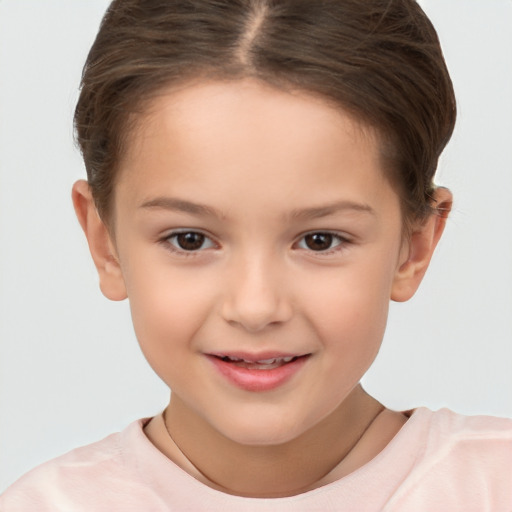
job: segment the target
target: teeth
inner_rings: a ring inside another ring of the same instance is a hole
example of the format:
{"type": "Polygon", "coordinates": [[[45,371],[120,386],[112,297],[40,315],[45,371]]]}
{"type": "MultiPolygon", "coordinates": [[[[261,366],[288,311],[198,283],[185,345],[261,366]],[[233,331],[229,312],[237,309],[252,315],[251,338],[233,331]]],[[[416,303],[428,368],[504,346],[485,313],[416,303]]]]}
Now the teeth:
{"type": "Polygon", "coordinates": [[[283,363],[288,363],[295,359],[295,356],[292,356],[288,357],[278,358],[272,359],[260,360],[255,363],[262,364],[275,364],[276,362],[283,363]]]}
{"type": "Polygon", "coordinates": [[[229,356],[225,356],[221,359],[226,362],[241,362],[251,364],[272,365],[278,363],[282,364],[283,363],[288,363],[295,359],[297,356],[292,356],[280,358],[274,358],[255,361],[249,361],[242,359],[234,357],[229,356]]]}
{"type": "Polygon", "coordinates": [[[279,360],[277,359],[267,359],[263,360],[259,360],[254,363],[261,364],[273,364],[279,360]]]}
{"type": "Polygon", "coordinates": [[[241,362],[244,360],[238,358],[227,356],[223,356],[221,359],[226,362],[241,362]]]}

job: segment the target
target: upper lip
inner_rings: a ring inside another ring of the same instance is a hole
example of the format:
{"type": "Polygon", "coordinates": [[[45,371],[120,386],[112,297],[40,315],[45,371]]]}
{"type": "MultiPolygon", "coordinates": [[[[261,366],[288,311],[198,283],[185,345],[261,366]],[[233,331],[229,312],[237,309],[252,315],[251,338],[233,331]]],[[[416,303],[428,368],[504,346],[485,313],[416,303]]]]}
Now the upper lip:
{"type": "Polygon", "coordinates": [[[292,359],[308,355],[304,353],[286,353],[274,351],[268,351],[256,353],[252,353],[240,351],[219,352],[209,353],[208,355],[222,359],[227,358],[235,360],[242,360],[249,363],[268,362],[275,360],[288,359],[292,359]]]}

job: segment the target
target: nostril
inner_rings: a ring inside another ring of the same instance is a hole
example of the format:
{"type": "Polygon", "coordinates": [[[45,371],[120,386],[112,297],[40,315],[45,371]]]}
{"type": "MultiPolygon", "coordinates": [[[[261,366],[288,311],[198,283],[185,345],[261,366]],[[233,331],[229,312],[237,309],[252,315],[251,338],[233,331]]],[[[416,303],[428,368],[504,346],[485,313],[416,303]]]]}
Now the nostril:
{"type": "Polygon", "coordinates": [[[234,327],[242,328],[248,332],[254,333],[265,330],[269,327],[275,327],[289,320],[292,315],[292,310],[287,293],[287,289],[276,276],[275,272],[268,271],[270,264],[266,265],[260,264],[257,269],[244,267],[245,272],[239,271],[233,274],[231,282],[227,284],[221,307],[221,314],[224,320],[234,327]]]}

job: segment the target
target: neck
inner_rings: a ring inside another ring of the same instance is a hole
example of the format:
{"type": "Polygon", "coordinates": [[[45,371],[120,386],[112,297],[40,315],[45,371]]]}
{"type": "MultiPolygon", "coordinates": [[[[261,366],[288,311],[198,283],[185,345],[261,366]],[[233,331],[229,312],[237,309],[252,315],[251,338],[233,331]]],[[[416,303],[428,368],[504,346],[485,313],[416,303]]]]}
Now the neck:
{"type": "Polygon", "coordinates": [[[358,450],[359,446],[368,446],[366,439],[375,420],[383,410],[383,406],[368,395],[358,385],[336,410],[314,427],[291,441],[276,445],[244,445],[227,438],[217,431],[187,407],[177,396],[173,396],[165,412],[160,434],[151,435],[151,429],[145,431],[157,447],[182,468],[207,485],[230,494],[253,497],[280,497],[293,495],[310,490],[338,479],[370,460],[376,453],[369,454],[367,449],[358,450]]]}

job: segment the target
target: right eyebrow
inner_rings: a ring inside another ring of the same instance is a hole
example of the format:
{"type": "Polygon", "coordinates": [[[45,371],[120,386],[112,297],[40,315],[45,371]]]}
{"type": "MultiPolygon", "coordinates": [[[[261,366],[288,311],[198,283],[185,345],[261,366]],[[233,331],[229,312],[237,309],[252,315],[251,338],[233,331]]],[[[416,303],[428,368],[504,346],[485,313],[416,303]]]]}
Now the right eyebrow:
{"type": "Polygon", "coordinates": [[[187,213],[199,216],[206,216],[220,218],[224,217],[218,211],[213,208],[206,205],[176,198],[170,197],[157,197],[143,203],[139,208],[148,209],[159,209],[175,211],[187,213]]]}

